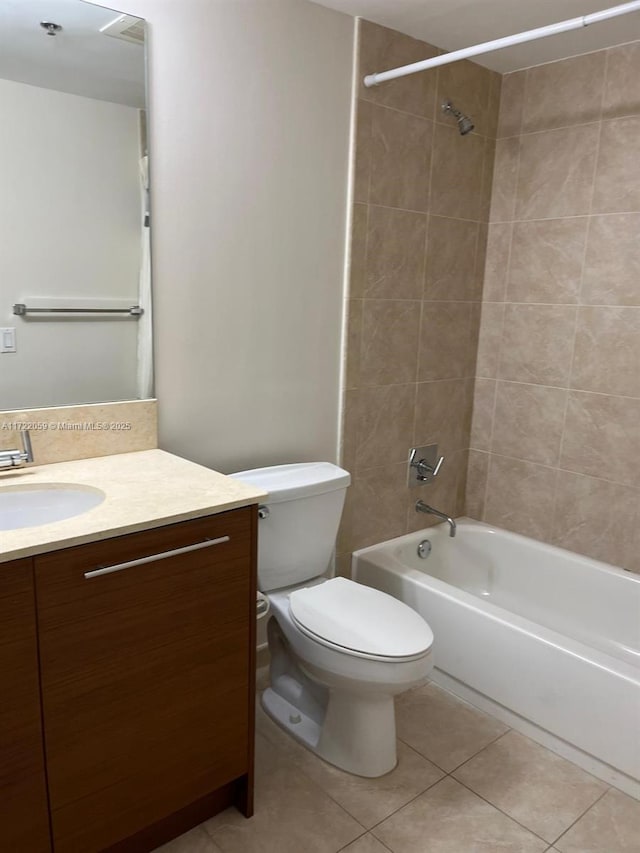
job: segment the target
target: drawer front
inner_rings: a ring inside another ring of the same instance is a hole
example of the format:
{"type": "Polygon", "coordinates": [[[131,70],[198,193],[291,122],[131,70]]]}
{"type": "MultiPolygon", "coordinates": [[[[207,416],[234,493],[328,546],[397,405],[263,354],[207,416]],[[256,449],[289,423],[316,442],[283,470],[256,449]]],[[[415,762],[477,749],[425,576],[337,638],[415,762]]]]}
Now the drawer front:
{"type": "Polygon", "coordinates": [[[254,507],[53,553],[35,560],[46,751],[55,853],[101,850],[182,808],[248,771],[250,647],[251,624],[255,617],[255,602],[251,596],[255,559],[251,536],[254,507]]]}
{"type": "Polygon", "coordinates": [[[1,680],[0,717],[0,850],[49,853],[50,843],[42,737],[32,560],[25,559],[0,564],[0,666],[1,680]]]}

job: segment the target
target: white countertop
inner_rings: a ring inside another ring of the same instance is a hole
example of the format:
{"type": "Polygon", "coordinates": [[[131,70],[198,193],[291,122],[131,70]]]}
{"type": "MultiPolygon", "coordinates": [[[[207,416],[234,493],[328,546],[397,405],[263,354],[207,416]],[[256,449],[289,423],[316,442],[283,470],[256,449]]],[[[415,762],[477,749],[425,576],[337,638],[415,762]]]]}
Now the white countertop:
{"type": "Polygon", "coordinates": [[[107,495],[101,504],[77,516],[52,523],[0,532],[0,563],[180,521],[197,518],[260,502],[268,495],[264,491],[158,449],[154,449],[97,458],[12,469],[0,472],[0,491],[4,486],[61,484],[98,488],[107,495]]]}

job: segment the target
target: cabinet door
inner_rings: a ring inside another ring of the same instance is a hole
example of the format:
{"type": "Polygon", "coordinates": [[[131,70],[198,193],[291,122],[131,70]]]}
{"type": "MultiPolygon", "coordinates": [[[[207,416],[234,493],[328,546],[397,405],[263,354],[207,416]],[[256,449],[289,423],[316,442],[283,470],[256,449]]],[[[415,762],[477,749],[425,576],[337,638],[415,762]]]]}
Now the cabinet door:
{"type": "Polygon", "coordinates": [[[252,626],[255,622],[253,510],[248,508],[49,554],[36,559],[43,709],[53,840],[56,853],[91,853],[109,848],[249,772],[249,748],[253,717],[249,694],[252,626]],[[217,540],[215,544],[147,562],[138,559],[217,540]],[[106,566],[117,571],[90,574],[106,566]]]}
{"type": "Polygon", "coordinates": [[[0,564],[0,850],[27,853],[49,853],[50,843],[42,737],[32,560],[25,559],[0,564]]]}

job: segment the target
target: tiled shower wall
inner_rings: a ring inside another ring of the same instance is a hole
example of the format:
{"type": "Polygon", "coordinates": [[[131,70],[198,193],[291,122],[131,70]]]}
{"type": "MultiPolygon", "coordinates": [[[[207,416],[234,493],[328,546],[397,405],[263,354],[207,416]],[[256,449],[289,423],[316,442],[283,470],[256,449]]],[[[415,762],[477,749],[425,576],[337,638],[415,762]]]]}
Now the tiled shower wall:
{"type": "Polygon", "coordinates": [[[467,512],[473,517],[640,572],[640,42],[635,43],[506,75],[503,80],[471,442],[467,512]]]}
{"type": "MultiPolygon", "coordinates": [[[[463,513],[476,356],[501,76],[467,61],[367,90],[361,84],[357,107],[356,167],[350,287],[343,465],[352,473],[338,546],[338,568],[345,572],[350,551],[430,524],[431,519],[415,514],[414,503],[419,496],[454,515],[463,513]],[[446,460],[436,484],[411,491],[406,487],[406,459],[410,446],[438,442],[446,460]],[[443,116],[439,106],[446,97],[475,119],[475,132],[461,137],[452,118],[443,116]]],[[[434,47],[377,25],[360,21],[359,76],[438,54],[434,47]]]]}

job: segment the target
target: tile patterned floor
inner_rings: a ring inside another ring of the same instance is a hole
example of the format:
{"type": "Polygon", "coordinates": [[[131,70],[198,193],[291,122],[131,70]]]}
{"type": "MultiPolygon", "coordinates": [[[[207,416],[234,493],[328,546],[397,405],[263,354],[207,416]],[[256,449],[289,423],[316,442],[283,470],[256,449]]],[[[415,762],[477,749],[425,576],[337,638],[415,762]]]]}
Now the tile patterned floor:
{"type": "Polygon", "coordinates": [[[375,781],[353,777],[322,762],[283,733],[259,708],[257,716],[256,768],[256,808],[254,817],[247,821],[232,808],[159,849],[156,853],[390,853],[597,853],[640,853],[640,803],[604,783],[431,683],[401,697],[397,705],[399,764],[393,772],[375,781]]]}

